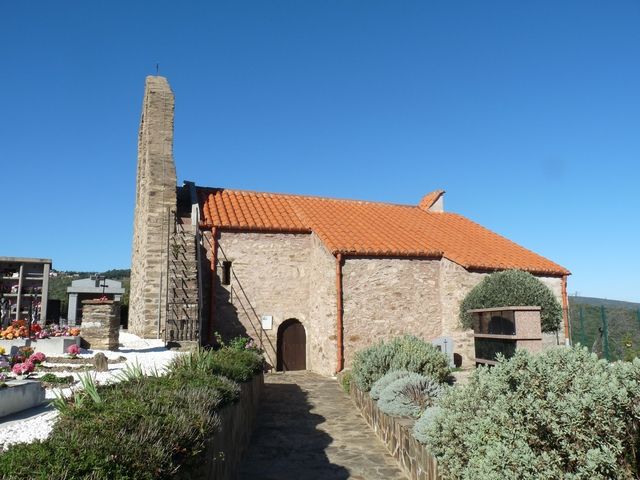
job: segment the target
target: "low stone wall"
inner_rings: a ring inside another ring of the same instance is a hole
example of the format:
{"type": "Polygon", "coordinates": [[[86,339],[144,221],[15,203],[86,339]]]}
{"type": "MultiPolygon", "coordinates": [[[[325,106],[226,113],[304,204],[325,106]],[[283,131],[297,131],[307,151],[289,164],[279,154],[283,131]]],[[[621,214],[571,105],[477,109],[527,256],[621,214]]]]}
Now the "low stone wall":
{"type": "Polygon", "coordinates": [[[202,469],[198,472],[183,472],[187,475],[176,477],[181,479],[206,480],[230,480],[236,478],[239,465],[248,447],[249,442],[255,423],[259,402],[264,386],[264,378],[261,373],[251,381],[240,385],[240,398],[237,402],[222,409],[218,414],[220,421],[217,433],[213,437],[202,460],[202,469]]]}
{"type": "Polygon", "coordinates": [[[390,453],[394,457],[410,480],[440,480],[441,478],[438,473],[436,460],[426,448],[413,437],[412,430],[415,421],[407,418],[388,416],[379,409],[376,402],[372,400],[368,393],[360,391],[352,382],[350,393],[352,399],[365,420],[387,447],[390,453]]]}
{"type": "Polygon", "coordinates": [[[118,350],[119,342],[120,314],[120,302],[110,300],[106,301],[96,300],[86,300],[82,302],[83,307],[82,328],[83,347],[94,349],[109,350],[118,350]]]}

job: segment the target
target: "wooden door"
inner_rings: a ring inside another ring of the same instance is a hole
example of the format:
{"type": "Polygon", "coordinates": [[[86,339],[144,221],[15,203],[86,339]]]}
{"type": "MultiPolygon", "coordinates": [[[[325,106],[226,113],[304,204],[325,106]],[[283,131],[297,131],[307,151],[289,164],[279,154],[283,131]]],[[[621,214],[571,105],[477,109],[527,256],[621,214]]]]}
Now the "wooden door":
{"type": "Polygon", "coordinates": [[[285,325],[282,331],[281,346],[282,369],[285,371],[302,370],[306,370],[306,334],[304,328],[300,322],[296,320],[285,325]]]}

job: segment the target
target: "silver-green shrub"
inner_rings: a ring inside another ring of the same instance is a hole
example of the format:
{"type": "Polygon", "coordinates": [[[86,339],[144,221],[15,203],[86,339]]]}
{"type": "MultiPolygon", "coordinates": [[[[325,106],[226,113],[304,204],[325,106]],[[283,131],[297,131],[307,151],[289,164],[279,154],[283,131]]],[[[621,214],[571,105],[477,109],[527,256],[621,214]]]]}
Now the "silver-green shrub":
{"type": "Polygon", "coordinates": [[[370,397],[374,400],[378,400],[382,391],[389,385],[399,379],[407,376],[410,372],[406,370],[391,370],[388,372],[373,384],[370,391],[370,397]]]}
{"type": "Polygon", "coordinates": [[[378,406],[384,413],[394,416],[406,416],[416,418],[428,407],[432,406],[436,398],[440,395],[442,388],[440,384],[435,380],[427,376],[415,373],[410,373],[405,376],[396,380],[383,389],[378,400],[378,406]]]}
{"type": "Polygon", "coordinates": [[[407,335],[393,339],[387,343],[382,342],[359,351],[355,354],[352,368],[353,380],[360,390],[369,391],[374,383],[391,370],[405,370],[430,376],[439,382],[444,382],[449,376],[451,372],[447,357],[434,346],[414,336],[407,335]]]}
{"type": "Polygon", "coordinates": [[[427,342],[414,336],[407,335],[393,339],[389,342],[389,346],[394,352],[391,359],[390,369],[395,370],[405,370],[422,374],[430,377],[441,383],[445,382],[451,373],[448,357],[429,342],[427,342]]]}
{"type": "Polygon", "coordinates": [[[442,409],[437,406],[432,406],[425,409],[422,413],[419,418],[414,425],[412,432],[414,437],[421,443],[427,443],[427,429],[431,427],[438,416],[442,413],[442,409]]]}
{"type": "Polygon", "coordinates": [[[383,342],[376,344],[356,352],[352,366],[352,378],[358,388],[363,391],[369,391],[374,383],[389,371],[392,357],[394,352],[383,342]]]}
{"type": "Polygon", "coordinates": [[[638,439],[640,361],[625,365],[613,365],[599,360],[585,349],[573,348],[551,348],[535,356],[521,350],[509,361],[501,360],[495,368],[479,368],[466,386],[449,389],[437,402],[443,411],[426,425],[418,440],[427,444],[438,460],[440,472],[447,479],[632,479],[638,474],[636,455],[638,439]]]}

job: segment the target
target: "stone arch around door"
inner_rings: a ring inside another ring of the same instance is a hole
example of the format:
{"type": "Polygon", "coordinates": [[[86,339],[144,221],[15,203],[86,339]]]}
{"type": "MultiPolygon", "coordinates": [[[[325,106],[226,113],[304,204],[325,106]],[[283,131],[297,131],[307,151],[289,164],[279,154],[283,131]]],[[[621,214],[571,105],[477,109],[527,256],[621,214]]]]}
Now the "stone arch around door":
{"type": "Polygon", "coordinates": [[[277,370],[281,371],[306,370],[306,334],[303,324],[298,320],[293,318],[285,321],[278,327],[277,336],[277,370]]]}

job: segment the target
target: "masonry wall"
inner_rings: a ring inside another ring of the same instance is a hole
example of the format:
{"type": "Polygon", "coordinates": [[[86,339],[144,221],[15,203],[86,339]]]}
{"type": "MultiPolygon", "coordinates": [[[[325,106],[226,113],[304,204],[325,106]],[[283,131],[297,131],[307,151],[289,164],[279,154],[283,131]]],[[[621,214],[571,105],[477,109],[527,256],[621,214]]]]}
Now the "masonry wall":
{"type": "Polygon", "coordinates": [[[441,336],[442,326],[441,318],[442,312],[439,291],[439,260],[371,258],[346,258],[343,268],[343,313],[345,365],[349,369],[355,352],[382,339],[386,340],[404,334],[412,334],[427,339],[441,336]]]}
{"type": "Polygon", "coordinates": [[[315,234],[310,234],[311,247],[310,254],[309,313],[310,320],[308,330],[311,334],[307,340],[308,348],[308,357],[312,370],[325,375],[331,375],[335,373],[337,365],[337,350],[336,346],[337,334],[337,302],[336,279],[336,259],[327,249],[315,234]]]}
{"type": "Polygon", "coordinates": [[[475,365],[474,359],[475,355],[473,329],[463,329],[459,322],[459,313],[460,303],[468,293],[483,279],[486,274],[468,271],[459,265],[443,257],[440,263],[439,281],[440,285],[440,297],[442,312],[442,335],[452,337],[454,341],[454,352],[462,357],[462,367],[467,368],[475,365]]]}
{"type": "Polygon", "coordinates": [[[141,121],[139,130],[136,199],[134,218],[134,233],[132,249],[132,262],[129,319],[129,329],[134,333],[146,338],[156,337],[160,319],[160,331],[164,328],[166,313],[166,297],[163,293],[166,280],[167,258],[168,253],[166,245],[169,226],[169,212],[176,209],[176,174],[172,151],[173,144],[174,97],[166,78],[150,76],[146,79],[141,121]]]}
{"type": "Polygon", "coordinates": [[[271,365],[276,366],[277,329],[283,321],[293,318],[298,319],[306,329],[308,339],[309,299],[309,268],[310,236],[306,234],[295,235],[291,234],[239,233],[221,232],[218,241],[218,256],[219,264],[216,283],[216,329],[226,338],[232,338],[239,335],[248,335],[255,339],[264,349],[267,360],[271,365]],[[233,274],[230,285],[222,285],[222,261],[231,261],[233,274]],[[262,331],[260,319],[264,315],[271,315],[273,319],[273,326],[271,330],[262,331]]]}
{"type": "MultiPolygon", "coordinates": [[[[335,287],[335,260],[314,234],[285,234],[220,232],[218,240],[218,267],[216,273],[216,309],[215,328],[226,340],[239,335],[249,335],[264,348],[267,360],[271,365],[276,366],[277,332],[280,325],[285,321],[292,318],[299,320],[305,328],[307,347],[307,368],[325,375],[334,374],[336,365],[335,334],[336,302],[335,287]],[[231,285],[222,285],[222,261],[232,261],[231,285]],[[260,319],[264,315],[271,315],[273,319],[272,329],[262,331],[260,319]]],[[[211,258],[211,233],[206,231],[207,258],[211,258]]]]}

